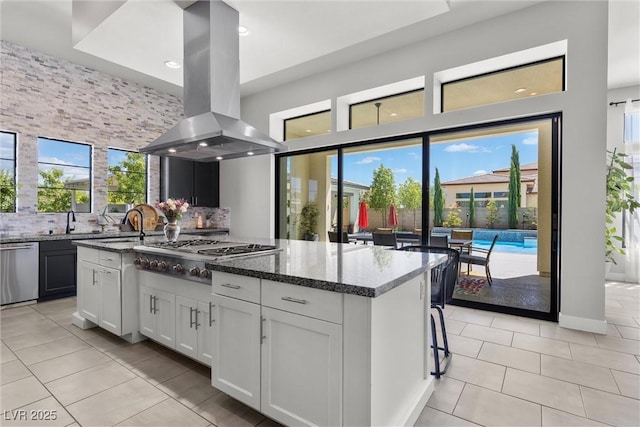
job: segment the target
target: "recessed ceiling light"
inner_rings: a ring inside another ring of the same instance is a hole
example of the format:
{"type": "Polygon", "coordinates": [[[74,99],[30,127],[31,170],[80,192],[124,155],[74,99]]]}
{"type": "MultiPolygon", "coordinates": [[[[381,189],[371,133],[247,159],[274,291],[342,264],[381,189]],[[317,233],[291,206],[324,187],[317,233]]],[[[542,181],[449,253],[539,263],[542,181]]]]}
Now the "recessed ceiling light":
{"type": "Polygon", "coordinates": [[[238,33],[240,36],[244,36],[249,35],[250,32],[248,28],[242,25],[239,25],[238,28],[238,33]]]}
{"type": "Polygon", "coordinates": [[[532,92],[531,91],[530,96],[534,96],[537,95],[537,92],[532,92]]]}
{"type": "Polygon", "coordinates": [[[513,92],[517,94],[522,93],[526,91],[526,88],[519,88],[515,90],[515,91],[513,92]]]}
{"type": "Polygon", "coordinates": [[[218,156],[217,155],[216,160],[221,160],[224,158],[222,156],[218,156]]]}
{"type": "Polygon", "coordinates": [[[248,154],[246,155],[250,156],[254,155],[254,152],[250,151],[246,153],[248,154]]]}
{"type": "Polygon", "coordinates": [[[391,117],[395,117],[398,116],[398,113],[394,113],[396,112],[390,114],[391,117]]]}
{"type": "Polygon", "coordinates": [[[173,148],[171,148],[167,150],[169,151],[167,152],[172,153],[176,153],[177,150],[173,148]]]}
{"type": "Polygon", "coordinates": [[[171,61],[169,60],[164,62],[167,67],[169,68],[176,69],[181,67],[180,63],[179,63],[175,61],[171,61]]]}
{"type": "Polygon", "coordinates": [[[208,146],[208,143],[207,142],[201,142],[198,144],[200,147],[204,147],[208,146]]]}
{"type": "Polygon", "coordinates": [[[306,129],[305,132],[307,133],[311,133],[311,129],[306,129]]]}

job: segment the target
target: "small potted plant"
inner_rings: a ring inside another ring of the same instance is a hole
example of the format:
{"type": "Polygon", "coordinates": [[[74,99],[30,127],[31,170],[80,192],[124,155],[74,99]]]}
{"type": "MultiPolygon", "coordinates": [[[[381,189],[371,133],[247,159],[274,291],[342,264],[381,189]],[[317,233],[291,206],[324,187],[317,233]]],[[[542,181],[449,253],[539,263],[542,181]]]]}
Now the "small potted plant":
{"type": "Polygon", "coordinates": [[[605,262],[616,264],[615,253],[625,256],[625,251],[622,247],[617,246],[615,242],[623,242],[624,238],[618,234],[617,230],[614,224],[616,214],[626,211],[633,213],[636,209],[640,208],[640,203],[634,197],[633,190],[634,178],[627,175],[627,170],[634,169],[631,165],[625,162],[625,153],[618,153],[614,150],[608,151],[609,163],[607,167],[606,184],[606,222],[605,241],[606,245],[605,258],[605,262]]]}
{"type": "Polygon", "coordinates": [[[315,202],[308,202],[302,209],[300,213],[299,229],[303,236],[304,240],[314,241],[319,239],[316,230],[317,225],[318,221],[319,211],[317,206],[315,202]]]}

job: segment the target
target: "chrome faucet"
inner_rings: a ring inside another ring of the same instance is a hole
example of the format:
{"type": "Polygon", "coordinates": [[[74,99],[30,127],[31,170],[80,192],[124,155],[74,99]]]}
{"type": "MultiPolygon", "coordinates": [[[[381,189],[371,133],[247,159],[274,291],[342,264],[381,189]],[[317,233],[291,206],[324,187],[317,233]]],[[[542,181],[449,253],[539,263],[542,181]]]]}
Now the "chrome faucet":
{"type": "Polygon", "coordinates": [[[144,215],[142,211],[140,209],[136,208],[132,208],[126,212],[122,222],[122,224],[125,224],[128,217],[129,213],[134,212],[138,213],[138,214],[140,218],[140,232],[139,237],[140,241],[144,241],[144,237],[147,235],[144,232],[144,215]]]}
{"type": "Polygon", "coordinates": [[[75,213],[73,210],[71,210],[67,212],[67,219],[66,230],[66,234],[70,234],[72,232],[71,231],[75,230],[75,225],[70,224],[70,216],[71,214],[72,222],[74,223],[76,222],[75,213]]]}

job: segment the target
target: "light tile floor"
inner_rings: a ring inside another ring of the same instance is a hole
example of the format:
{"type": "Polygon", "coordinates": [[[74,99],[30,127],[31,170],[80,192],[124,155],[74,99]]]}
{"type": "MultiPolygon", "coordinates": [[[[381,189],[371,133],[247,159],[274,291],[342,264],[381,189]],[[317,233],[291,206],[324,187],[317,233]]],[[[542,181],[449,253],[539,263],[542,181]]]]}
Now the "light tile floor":
{"type": "MultiPolygon", "coordinates": [[[[606,317],[609,324],[606,336],[561,329],[553,323],[450,306],[445,309],[451,348],[454,354],[446,375],[436,382],[436,390],[415,425],[424,426],[505,425],[512,426],[590,426],[605,425],[640,426],[640,285],[609,283],[606,288],[606,317]]],[[[131,345],[100,329],[81,330],[71,324],[71,315],[75,309],[76,299],[69,298],[44,303],[1,310],[0,318],[0,425],[105,426],[276,426],[274,422],[210,386],[210,369],[148,341],[131,345]],[[54,412],[56,420],[33,420],[30,416],[51,417],[54,412]],[[24,414],[27,420],[12,420],[24,414]]]]}

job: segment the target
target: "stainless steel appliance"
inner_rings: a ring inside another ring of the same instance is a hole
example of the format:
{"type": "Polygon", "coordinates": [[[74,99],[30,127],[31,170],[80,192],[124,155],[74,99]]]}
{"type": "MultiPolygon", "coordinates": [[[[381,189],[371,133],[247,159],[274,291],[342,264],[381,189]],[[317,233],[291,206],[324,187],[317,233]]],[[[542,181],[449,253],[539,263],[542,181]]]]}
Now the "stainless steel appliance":
{"type": "Polygon", "coordinates": [[[211,272],[205,267],[205,263],[227,258],[243,256],[262,255],[279,251],[277,246],[264,244],[224,241],[201,238],[202,239],[182,240],[174,242],[156,242],[134,247],[136,254],[134,264],[137,269],[151,271],[157,273],[174,276],[178,278],[209,284],[211,283],[211,272]]]}
{"type": "Polygon", "coordinates": [[[184,119],[140,151],[144,153],[202,161],[212,161],[285,151],[287,146],[272,139],[252,126],[240,120],[240,105],[238,12],[220,0],[209,0],[191,3],[183,12],[184,34],[184,119]]]}
{"type": "Polygon", "coordinates": [[[2,305],[38,299],[39,273],[39,246],[37,242],[31,242],[27,243],[6,243],[0,244],[0,268],[1,302],[2,305]]]}

